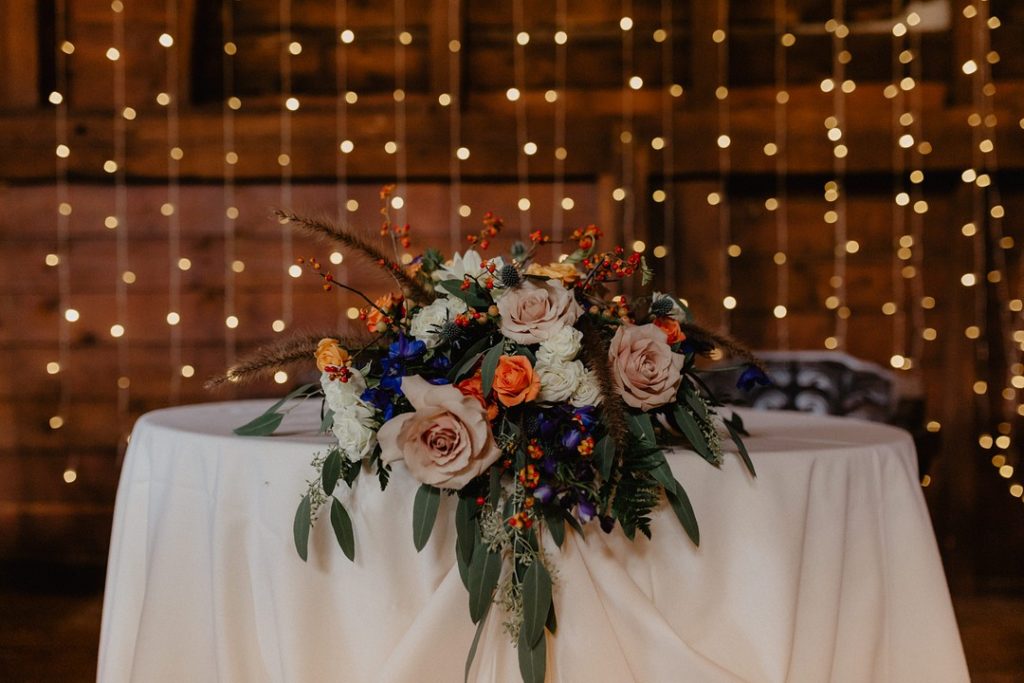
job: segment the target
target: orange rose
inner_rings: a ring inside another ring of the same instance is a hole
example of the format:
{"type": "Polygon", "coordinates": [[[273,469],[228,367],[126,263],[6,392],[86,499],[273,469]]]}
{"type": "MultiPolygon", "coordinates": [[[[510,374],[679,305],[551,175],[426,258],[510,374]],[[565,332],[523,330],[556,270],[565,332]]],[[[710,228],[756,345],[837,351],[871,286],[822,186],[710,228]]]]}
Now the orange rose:
{"type": "Polygon", "coordinates": [[[366,323],[367,329],[371,332],[383,332],[390,321],[390,316],[386,316],[381,311],[389,312],[394,305],[395,301],[392,294],[387,294],[375,300],[376,308],[370,307],[367,312],[366,319],[366,323]]]}
{"type": "Polygon", "coordinates": [[[680,323],[672,317],[656,317],[653,324],[666,333],[669,345],[684,341],[686,337],[685,333],[681,330],[680,323]]]}
{"type": "Polygon", "coordinates": [[[529,359],[524,356],[500,356],[496,369],[492,385],[499,401],[506,406],[513,406],[536,398],[540,390],[540,378],[535,374],[529,359]]]}
{"type": "Polygon", "coordinates": [[[482,380],[479,370],[475,375],[459,382],[455,385],[464,395],[476,398],[485,409],[486,407],[488,420],[493,420],[497,417],[498,411],[498,407],[492,402],[488,402],[485,397],[482,390],[482,380]]]}
{"type": "Polygon", "coordinates": [[[339,368],[347,365],[350,357],[348,351],[340,347],[338,339],[328,338],[324,338],[319,341],[315,354],[318,369],[322,372],[325,372],[327,367],[339,368]]]}

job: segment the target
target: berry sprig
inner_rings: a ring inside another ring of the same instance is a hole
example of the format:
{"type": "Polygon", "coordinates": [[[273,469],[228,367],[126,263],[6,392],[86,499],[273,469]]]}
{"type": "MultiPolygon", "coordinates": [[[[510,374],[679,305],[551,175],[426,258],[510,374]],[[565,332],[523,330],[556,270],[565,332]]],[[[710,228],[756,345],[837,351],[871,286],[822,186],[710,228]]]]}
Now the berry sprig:
{"type": "Polygon", "coordinates": [[[490,240],[497,236],[504,227],[503,219],[494,215],[491,211],[484,213],[483,222],[483,227],[477,234],[470,234],[465,237],[470,245],[478,246],[483,250],[489,249],[490,244],[490,240]]]}

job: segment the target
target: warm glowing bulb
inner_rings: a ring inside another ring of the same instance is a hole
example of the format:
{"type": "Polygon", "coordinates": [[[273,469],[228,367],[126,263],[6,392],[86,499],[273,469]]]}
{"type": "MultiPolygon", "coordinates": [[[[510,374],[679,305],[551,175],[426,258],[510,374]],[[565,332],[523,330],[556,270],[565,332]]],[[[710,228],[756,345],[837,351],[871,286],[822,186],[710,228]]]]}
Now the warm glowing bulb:
{"type": "Polygon", "coordinates": [[[277,371],[274,375],[274,381],[279,384],[285,384],[288,380],[288,374],[283,371],[277,371]]]}
{"type": "Polygon", "coordinates": [[[166,48],[173,46],[174,42],[173,37],[167,33],[163,33],[159,36],[158,41],[160,45],[166,48]]]}
{"type": "Polygon", "coordinates": [[[350,29],[345,29],[339,34],[339,38],[342,43],[346,44],[350,44],[354,41],[355,37],[354,32],[350,29]]]}
{"type": "Polygon", "coordinates": [[[77,322],[80,318],[80,314],[75,308],[69,308],[64,311],[64,317],[66,321],[71,322],[77,322]]]}
{"type": "Polygon", "coordinates": [[[282,320],[278,319],[274,320],[271,326],[274,332],[282,332],[286,327],[286,323],[282,320]]]}
{"type": "Polygon", "coordinates": [[[173,326],[179,324],[180,320],[180,314],[174,311],[170,311],[166,316],[166,321],[168,325],[173,326]]]}
{"type": "Polygon", "coordinates": [[[190,378],[194,376],[195,372],[195,368],[191,365],[186,364],[182,366],[180,370],[180,374],[185,378],[190,378]]]}
{"type": "Polygon", "coordinates": [[[225,320],[225,324],[227,328],[234,329],[238,327],[239,321],[237,317],[233,315],[229,315],[225,320]]]}

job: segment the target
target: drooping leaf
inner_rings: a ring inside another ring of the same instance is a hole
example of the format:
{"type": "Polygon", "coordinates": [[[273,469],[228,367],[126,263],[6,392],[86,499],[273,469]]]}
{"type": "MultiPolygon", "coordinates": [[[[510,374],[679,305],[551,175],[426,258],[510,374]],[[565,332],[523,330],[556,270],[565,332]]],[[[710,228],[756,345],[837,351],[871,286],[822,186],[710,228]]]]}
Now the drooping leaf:
{"type": "Polygon", "coordinates": [[[332,503],[330,516],[332,527],[339,545],[346,556],[350,560],[354,560],[354,536],[352,524],[350,516],[337,498],[332,497],[332,503]]]}
{"type": "Polygon", "coordinates": [[[467,289],[462,289],[463,280],[444,280],[437,284],[454,297],[463,300],[470,306],[474,308],[488,308],[493,302],[492,298],[483,287],[473,281],[467,289]]]}
{"type": "Polygon", "coordinates": [[[732,414],[731,418],[724,420],[727,424],[730,424],[741,436],[750,436],[749,432],[745,428],[745,426],[741,417],[735,410],[732,414]]]}
{"type": "Polygon", "coordinates": [[[704,420],[709,418],[706,405],[698,397],[695,392],[696,390],[691,387],[687,387],[682,393],[685,401],[695,415],[704,420]]]}
{"type": "Polygon", "coordinates": [[[334,420],[334,411],[328,408],[324,413],[321,422],[319,430],[320,433],[325,433],[331,430],[334,420]]]}
{"type": "Polygon", "coordinates": [[[488,334],[475,342],[469,347],[460,353],[462,360],[458,363],[454,365],[448,376],[449,380],[454,383],[471,370],[482,354],[491,344],[491,338],[488,334]]]}
{"type": "Polygon", "coordinates": [[[729,432],[731,438],[737,447],[740,456],[749,472],[753,477],[757,477],[754,466],[747,449],[744,443],[741,435],[736,426],[727,420],[723,420],[724,424],[729,432]]]}
{"type": "Polygon", "coordinates": [[[652,422],[650,416],[645,413],[627,413],[630,431],[639,439],[647,445],[655,445],[656,441],[652,422]]]}
{"type": "Polygon", "coordinates": [[[518,644],[518,657],[521,675],[524,683],[544,683],[546,672],[546,638],[542,636],[532,645],[527,640],[525,631],[521,629],[518,644]]]}
{"type": "Polygon", "coordinates": [[[500,467],[492,466],[490,471],[489,480],[489,486],[487,498],[488,504],[492,507],[497,507],[501,493],[501,480],[502,472],[500,467]]]}
{"type": "Polygon", "coordinates": [[[557,630],[557,620],[555,607],[552,601],[549,611],[545,626],[550,633],[555,634],[557,630]]]}
{"type": "Polygon", "coordinates": [[[272,412],[266,412],[251,421],[233,430],[235,434],[242,436],[266,436],[272,434],[280,425],[284,416],[282,413],[272,412]]]}
{"type": "Polygon", "coordinates": [[[471,646],[469,650],[465,667],[464,683],[468,683],[468,677],[478,646],[486,620],[487,614],[489,613],[490,603],[488,602],[484,609],[484,612],[479,621],[471,646]]]}
{"type": "Polygon", "coordinates": [[[475,522],[473,518],[475,503],[469,497],[460,497],[456,506],[455,519],[457,538],[456,550],[459,557],[468,564],[473,555],[477,531],[475,522]]]}
{"type": "Polygon", "coordinates": [[[565,536],[565,521],[560,511],[550,511],[545,511],[545,519],[550,534],[557,547],[561,548],[564,542],[565,536]]]}
{"type": "Polygon", "coordinates": [[[503,353],[504,346],[504,342],[500,341],[485,353],[481,368],[481,390],[485,398],[489,396],[492,389],[494,376],[499,360],[503,353]]]}
{"type": "Polygon", "coordinates": [[[341,451],[336,448],[331,450],[324,461],[321,476],[323,490],[328,496],[332,494],[341,475],[341,451]]]}
{"type": "Polygon", "coordinates": [[[526,570],[522,585],[523,611],[522,636],[531,647],[543,636],[544,628],[552,602],[552,581],[549,573],[539,560],[535,560],[526,570]]]}
{"type": "Polygon", "coordinates": [[[308,543],[311,521],[311,507],[309,495],[307,494],[301,500],[296,512],[293,525],[293,533],[296,550],[303,561],[306,561],[308,556],[308,543]]]}
{"type": "Polygon", "coordinates": [[[658,451],[657,463],[650,468],[651,475],[661,486],[667,490],[674,490],[676,481],[662,451],[658,451]]]}
{"type": "Polygon", "coordinates": [[[467,590],[469,589],[469,563],[457,551],[456,556],[457,566],[462,583],[467,590]]]}
{"type": "Polygon", "coordinates": [[[421,551],[428,541],[432,531],[440,504],[440,489],[423,483],[418,489],[414,499],[413,512],[413,532],[414,544],[417,551],[421,551]]]}
{"type": "Polygon", "coordinates": [[[530,361],[531,365],[536,365],[536,357],[534,353],[528,346],[521,344],[517,344],[515,351],[517,355],[523,355],[530,361]]]}
{"type": "Polygon", "coordinates": [[[476,623],[482,618],[491,602],[494,591],[500,575],[502,560],[499,553],[486,551],[481,547],[479,551],[474,552],[469,568],[469,603],[471,619],[476,623]]]}
{"type": "Polygon", "coordinates": [[[298,387],[276,402],[271,407],[267,409],[267,413],[275,412],[286,403],[291,400],[314,394],[320,391],[320,385],[317,383],[308,383],[298,387]]]}
{"type": "Polygon", "coordinates": [[[680,483],[677,480],[673,489],[666,489],[666,494],[672,508],[687,534],[695,545],[699,546],[699,530],[695,514],[686,492],[680,483]]]}
{"type": "Polygon", "coordinates": [[[673,418],[695,450],[706,460],[715,464],[715,458],[710,449],[702,432],[693,415],[679,404],[674,404],[673,409],[673,418]]]}
{"type": "Polygon", "coordinates": [[[608,434],[597,441],[594,452],[594,459],[602,476],[605,480],[609,479],[614,462],[615,452],[615,445],[614,441],[608,434]]]}

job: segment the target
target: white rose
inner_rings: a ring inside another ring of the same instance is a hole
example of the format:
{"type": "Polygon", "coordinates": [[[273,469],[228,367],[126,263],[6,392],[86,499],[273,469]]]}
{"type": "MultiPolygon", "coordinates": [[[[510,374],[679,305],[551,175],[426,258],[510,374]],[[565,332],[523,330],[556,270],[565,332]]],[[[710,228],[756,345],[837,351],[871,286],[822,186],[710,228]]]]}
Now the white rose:
{"type": "Polygon", "coordinates": [[[433,302],[419,310],[412,318],[410,325],[410,333],[416,339],[424,342],[428,348],[434,348],[441,342],[440,331],[445,323],[454,319],[458,314],[463,313],[467,310],[467,305],[462,301],[453,297],[439,296],[433,302]]]}
{"type": "Polygon", "coordinates": [[[321,385],[323,389],[328,407],[336,414],[342,413],[347,407],[357,404],[362,404],[360,396],[366,389],[366,383],[360,371],[354,368],[350,368],[351,374],[345,382],[339,379],[332,379],[328,373],[322,373],[321,380],[321,385]]]}
{"type": "Polygon", "coordinates": [[[377,442],[376,430],[369,426],[362,420],[352,415],[345,415],[341,417],[335,414],[332,431],[336,438],[340,448],[348,459],[352,461],[359,461],[369,455],[375,447],[377,442]]]}
{"type": "Polygon", "coordinates": [[[588,406],[595,406],[600,404],[602,400],[599,383],[595,375],[591,370],[585,371],[580,379],[574,392],[569,400],[572,405],[577,407],[588,406]]]}
{"type": "Polygon", "coordinates": [[[548,402],[564,402],[572,396],[585,373],[585,369],[581,361],[560,362],[551,364],[538,362],[535,369],[540,380],[541,388],[536,400],[548,402]]]}
{"type": "Polygon", "coordinates": [[[572,360],[576,357],[581,347],[582,332],[572,326],[565,326],[556,333],[541,343],[536,355],[538,363],[555,364],[572,360]]]}

